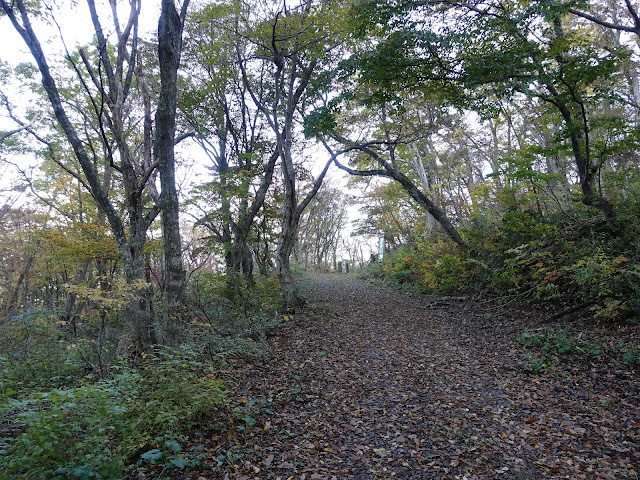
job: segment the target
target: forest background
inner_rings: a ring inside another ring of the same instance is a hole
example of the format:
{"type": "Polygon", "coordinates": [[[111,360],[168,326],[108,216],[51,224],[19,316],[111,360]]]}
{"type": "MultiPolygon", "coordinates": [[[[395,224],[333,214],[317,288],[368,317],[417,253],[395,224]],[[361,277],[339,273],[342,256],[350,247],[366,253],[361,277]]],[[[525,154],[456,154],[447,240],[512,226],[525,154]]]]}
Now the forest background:
{"type": "MultiPolygon", "coordinates": [[[[640,186],[638,154],[640,103],[638,60],[640,17],[633,1],[474,1],[245,2],[161,3],[157,34],[142,33],[147,6],[138,1],[77,4],[94,37],[84,45],[59,42],[74,35],[57,22],[65,7],[45,2],[2,1],[1,23],[22,37],[32,57],[23,63],[2,62],[0,100],[7,130],[0,132],[0,156],[5,174],[19,172],[9,187],[6,178],[0,217],[0,311],[3,412],[20,420],[4,442],[4,470],[37,478],[42,475],[117,477],[126,466],[155,456],[180,469],[179,436],[212,413],[211,404],[231,408],[215,369],[235,355],[259,355],[269,333],[304,303],[291,270],[299,266],[336,270],[342,256],[361,267],[370,262],[370,239],[381,235],[392,254],[368,267],[367,273],[424,293],[461,294],[543,302],[562,315],[579,314],[607,324],[637,321],[640,309],[640,186]],[[175,180],[194,159],[205,159],[206,174],[188,188],[175,180]],[[331,168],[349,173],[359,199],[327,180],[331,168]],[[359,205],[362,217],[352,229],[347,227],[349,205],[359,205]],[[107,439],[113,448],[96,451],[107,439]]],[[[251,423],[239,409],[235,418],[251,423]]]]}

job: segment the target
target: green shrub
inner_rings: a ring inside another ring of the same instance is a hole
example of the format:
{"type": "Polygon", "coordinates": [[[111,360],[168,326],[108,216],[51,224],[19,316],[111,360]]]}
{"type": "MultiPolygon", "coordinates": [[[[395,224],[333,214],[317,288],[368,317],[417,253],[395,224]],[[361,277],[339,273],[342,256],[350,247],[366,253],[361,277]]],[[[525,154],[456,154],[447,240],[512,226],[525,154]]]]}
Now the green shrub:
{"type": "Polygon", "coordinates": [[[4,439],[0,452],[0,468],[4,473],[4,478],[39,479],[91,478],[102,479],[121,478],[124,465],[123,458],[117,454],[114,439],[124,430],[128,428],[125,421],[126,412],[119,392],[110,385],[103,384],[63,390],[57,390],[33,396],[31,400],[9,404],[18,412],[12,419],[27,429],[15,439],[4,439]]]}
{"type": "Polygon", "coordinates": [[[3,382],[18,391],[27,388],[40,389],[48,389],[75,385],[85,374],[88,366],[76,341],[61,330],[57,317],[51,310],[31,309],[12,318],[0,327],[0,351],[3,357],[1,361],[4,368],[3,382]]]}
{"type": "Polygon", "coordinates": [[[256,277],[255,284],[249,284],[244,278],[237,278],[233,280],[235,286],[230,286],[230,280],[226,275],[207,271],[201,271],[191,276],[188,290],[187,303],[196,318],[209,322],[224,322],[234,318],[247,317],[257,314],[266,313],[281,309],[283,300],[276,275],[265,277],[256,277]]]}
{"type": "Polygon", "coordinates": [[[622,358],[623,362],[631,366],[636,367],[640,366],[640,348],[634,348],[630,349],[625,349],[622,351],[623,355],[622,358]]]}
{"type": "Polygon", "coordinates": [[[382,267],[376,265],[371,267],[369,275],[378,277],[381,267],[386,277],[393,283],[405,286],[411,286],[417,283],[420,290],[427,293],[439,293],[448,294],[458,291],[473,291],[477,292],[486,288],[490,281],[491,270],[485,262],[480,259],[471,257],[469,253],[456,252],[456,249],[450,241],[431,237],[427,237],[409,246],[402,246],[386,257],[382,267]]]}
{"type": "MultiPolygon", "coordinates": [[[[213,420],[217,411],[225,405],[225,395],[220,381],[216,379],[212,370],[198,361],[196,354],[188,347],[175,350],[159,349],[141,365],[121,363],[112,379],[95,384],[34,394],[29,399],[21,401],[5,398],[3,409],[9,420],[23,426],[24,432],[12,439],[3,439],[0,454],[0,471],[4,472],[4,478],[39,479],[100,479],[121,478],[124,466],[136,462],[155,449],[166,449],[167,442],[176,442],[182,433],[213,420]]],[[[168,452],[163,458],[174,465],[189,465],[168,452]]]]}
{"type": "Polygon", "coordinates": [[[516,245],[529,242],[541,238],[547,238],[555,236],[557,232],[557,227],[547,222],[542,221],[536,213],[528,210],[522,211],[509,211],[505,212],[502,218],[502,224],[498,234],[498,241],[506,245],[516,245]]]}
{"type": "Polygon", "coordinates": [[[386,276],[390,278],[398,277],[402,279],[406,279],[410,275],[412,271],[416,271],[416,268],[419,264],[419,257],[414,246],[402,246],[387,255],[382,263],[382,268],[386,276]]]}
{"type": "Polygon", "coordinates": [[[280,325],[278,312],[282,307],[282,299],[277,278],[273,276],[257,278],[254,286],[247,285],[241,296],[236,296],[232,302],[226,294],[229,288],[226,276],[207,272],[202,272],[192,278],[188,303],[192,316],[190,334],[201,350],[217,365],[224,362],[230,357],[239,357],[247,359],[259,358],[263,354],[267,337],[280,325]]]}
{"type": "Polygon", "coordinates": [[[260,315],[267,315],[271,312],[282,309],[283,300],[278,279],[276,275],[272,275],[267,277],[262,276],[257,278],[255,286],[251,292],[251,296],[254,303],[253,312],[260,315]]]}
{"type": "Polygon", "coordinates": [[[569,332],[562,330],[557,331],[552,328],[548,328],[538,332],[524,332],[518,339],[519,343],[525,347],[538,349],[544,353],[553,355],[574,354],[586,355],[595,357],[602,354],[602,346],[587,342],[581,339],[576,338],[569,332]]]}
{"type": "Polygon", "coordinates": [[[385,273],[382,262],[376,261],[377,262],[372,262],[364,267],[363,269],[358,271],[357,274],[358,278],[374,278],[379,279],[384,278],[385,273]]]}
{"type": "Polygon", "coordinates": [[[399,284],[407,283],[413,279],[413,272],[410,270],[400,270],[392,272],[391,277],[393,281],[399,284]]]}
{"type": "Polygon", "coordinates": [[[596,318],[607,320],[622,318],[640,307],[640,266],[629,262],[628,258],[622,255],[612,255],[604,252],[601,248],[597,248],[576,261],[559,269],[559,274],[567,277],[569,285],[574,286],[581,300],[594,302],[592,309],[595,313],[596,318]]]}
{"type": "Polygon", "coordinates": [[[539,358],[541,357],[528,357],[525,361],[523,368],[525,372],[532,373],[538,373],[550,367],[551,363],[549,359],[545,357],[539,358]]]}
{"type": "MultiPolygon", "coordinates": [[[[569,305],[586,302],[596,318],[603,321],[630,319],[640,313],[640,268],[637,253],[624,251],[625,245],[603,232],[594,232],[591,237],[583,236],[574,241],[559,237],[556,227],[543,224],[533,231],[541,237],[510,247],[507,240],[524,238],[524,227],[518,229],[518,235],[487,237],[475,236],[476,246],[466,251],[459,251],[450,241],[428,236],[408,246],[401,247],[387,257],[382,267],[378,267],[373,271],[378,272],[382,269],[384,277],[393,283],[409,287],[417,285],[420,290],[429,293],[450,294],[454,292],[498,295],[527,293],[543,301],[562,302],[569,305]]],[[[519,217],[511,215],[510,222],[519,217]]]]}
{"type": "Polygon", "coordinates": [[[432,268],[424,273],[425,282],[432,290],[447,294],[458,290],[460,286],[463,267],[461,260],[458,256],[446,253],[440,256],[433,264],[432,268]]]}
{"type": "Polygon", "coordinates": [[[157,349],[155,358],[137,368],[121,366],[120,375],[114,379],[122,393],[132,401],[129,405],[131,427],[135,433],[121,443],[121,448],[127,456],[139,448],[152,444],[155,437],[175,434],[205,423],[216,407],[222,405],[225,397],[222,387],[222,382],[215,378],[215,370],[198,360],[198,354],[189,347],[183,347],[177,350],[164,348],[157,349]]]}

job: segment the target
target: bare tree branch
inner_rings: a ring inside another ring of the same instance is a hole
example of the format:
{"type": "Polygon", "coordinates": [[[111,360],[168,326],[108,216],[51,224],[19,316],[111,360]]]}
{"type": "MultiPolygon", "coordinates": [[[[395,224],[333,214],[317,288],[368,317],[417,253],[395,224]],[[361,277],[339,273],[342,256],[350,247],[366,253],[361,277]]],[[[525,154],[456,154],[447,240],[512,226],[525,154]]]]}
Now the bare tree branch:
{"type": "Polygon", "coordinates": [[[634,27],[613,23],[602,19],[590,14],[573,8],[569,8],[568,11],[573,14],[597,24],[604,27],[620,31],[630,32],[640,36],[640,22],[638,22],[637,17],[634,10],[629,6],[631,12],[634,17],[635,23],[634,27]]]}

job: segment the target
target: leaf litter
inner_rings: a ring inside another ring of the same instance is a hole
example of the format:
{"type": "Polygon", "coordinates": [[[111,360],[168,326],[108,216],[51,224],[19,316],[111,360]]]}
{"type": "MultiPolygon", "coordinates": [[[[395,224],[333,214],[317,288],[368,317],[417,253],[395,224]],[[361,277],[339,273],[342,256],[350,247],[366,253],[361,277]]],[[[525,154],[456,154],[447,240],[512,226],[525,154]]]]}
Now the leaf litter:
{"type": "Polygon", "coordinates": [[[207,434],[210,462],[204,462],[195,473],[181,477],[195,480],[230,479],[241,480],[264,479],[296,480],[369,479],[599,479],[638,478],[640,458],[640,383],[637,375],[617,359],[605,358],[595,363],[571,356],[549,370],[529,374],[522,368],[530,352],[520,346],[514,336],[539,322],[541,314],[516,308],[487,315],[486,305],[460,297],[446,299],[426,296],[410,297],[348,275],[318,275],[308,280],[307,292],[315,307],[299,315],[273,339],[270,359],[235,367],[233,380],[238,389],[233,396],[246,406],[252,427],[207,434]]]}

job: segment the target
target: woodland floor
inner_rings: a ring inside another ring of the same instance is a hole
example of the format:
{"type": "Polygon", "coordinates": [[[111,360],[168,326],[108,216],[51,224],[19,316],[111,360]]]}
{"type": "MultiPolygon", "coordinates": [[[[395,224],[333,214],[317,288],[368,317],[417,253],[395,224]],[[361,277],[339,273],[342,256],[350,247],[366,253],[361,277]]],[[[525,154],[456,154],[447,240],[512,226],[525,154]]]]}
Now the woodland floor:
{"type": "MultiPolygon", "coordinates": [[[[306,292],[315,305],[310,314],[298,314],[273,340],[271,359],[238,367],[233,375],[240,386],[237,396],[257,423],[251,429],[235,434],[216,434],[207,440],[208,448],[217,455],[226,455],[227,461],[186,478],[199,479],[384,479],[528,479],[637,478],[640,471],[640,376],[612,355],[592,363],[583,356],[565,356],[540,373],[527,373],[523,367],[527,358],[535,353],[520,346],[516,339],[521,332],[539,328],[546,315],[521,309],[513,302],[507,307],[465,299],[422,296],[412,297],[344,275],[318,275],[306,280],[306,292]]],[[[621,327],[607,331],[594,324],[573,328],[606,344],[638,336],[638,327],[621,327]]]]}

